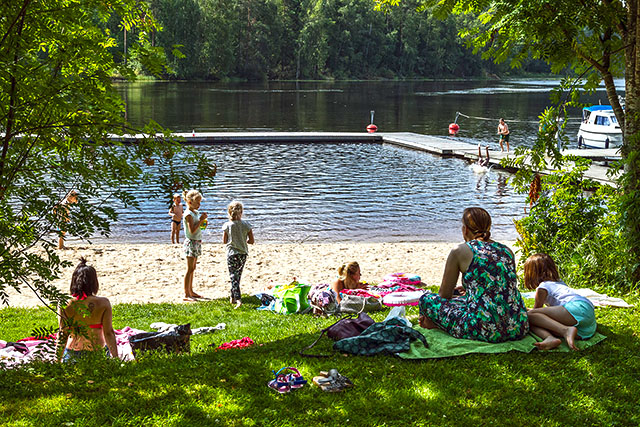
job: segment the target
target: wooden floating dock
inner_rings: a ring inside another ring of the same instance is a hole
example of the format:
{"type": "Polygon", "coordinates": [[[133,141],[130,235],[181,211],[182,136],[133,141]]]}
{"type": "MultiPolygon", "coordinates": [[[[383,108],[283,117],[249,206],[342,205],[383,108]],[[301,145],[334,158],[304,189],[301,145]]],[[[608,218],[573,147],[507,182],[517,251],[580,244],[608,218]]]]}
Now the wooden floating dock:
{"type": "MultiPolygon", "coordinates": [[[[176,137],[183,138],[187,144],[243,143],[383,143],[430,153],[435,155],[465,159],[472,163],[478,160],[478,146],[467,142],[458,141],[453,138],[439,137],[413,133],[318,132],[192,132],[190,133],[174,133],[176,137]]],[[[594,162],[585,174],[586,177],[603,184],[614,185],[613,181],[607,176],[608,162],[621,159],[618,147],[611,149],[584,149],[564,150],[563,155],[573,155],[594,160],[594,162]]],[[[500,167],[500,161],[506,157],[513,156],[513,152],[507,153],[493,150],[489,150],[490,163],[495,167],[500,167]]],[[[117,138],[125,142],[134,142],[145,137],[143,134],[117,138]]],[[[544,174],[549,174],[550,170],[538,171],[544,174]]],[[[483,146],[483,156],[485,151],[483,146]]]]}

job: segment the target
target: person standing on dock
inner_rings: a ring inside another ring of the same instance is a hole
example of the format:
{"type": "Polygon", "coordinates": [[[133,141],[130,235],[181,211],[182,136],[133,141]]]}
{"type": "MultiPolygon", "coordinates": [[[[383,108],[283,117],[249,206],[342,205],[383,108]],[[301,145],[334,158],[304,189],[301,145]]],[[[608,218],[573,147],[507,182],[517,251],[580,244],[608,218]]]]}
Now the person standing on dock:
{"type": "Polygon", "coordinates": [[[499,143],[501,148],[501,152],[505,151],[504,150],[503,143],[504,140],[506,142],[507,152],[511,151],[510,150],[509,143],[509,138],[510,132],[508,126],[502,117],[501,119],[500,117],[498,128],[498,133],[500,136],[499,143]]]}

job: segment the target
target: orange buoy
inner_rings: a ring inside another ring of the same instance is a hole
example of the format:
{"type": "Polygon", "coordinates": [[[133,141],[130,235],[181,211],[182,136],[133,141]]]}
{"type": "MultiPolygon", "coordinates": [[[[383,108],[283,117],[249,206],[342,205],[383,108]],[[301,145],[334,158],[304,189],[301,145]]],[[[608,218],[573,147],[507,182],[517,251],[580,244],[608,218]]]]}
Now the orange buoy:
{"type": "Polygon", "coordinates": [[[455,136],[458,132],[460,130],[460,126],[456,123],[451,123],[449,126],[449,134],[455,136]]]}

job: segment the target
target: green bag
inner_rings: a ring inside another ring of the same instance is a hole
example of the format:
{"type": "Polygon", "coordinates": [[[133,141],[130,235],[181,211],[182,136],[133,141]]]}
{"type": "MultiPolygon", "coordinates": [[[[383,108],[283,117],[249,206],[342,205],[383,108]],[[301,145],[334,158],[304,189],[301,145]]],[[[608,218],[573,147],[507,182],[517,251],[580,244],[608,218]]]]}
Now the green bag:
{"type": "Polygon", "coordinates": [[[287,285],[279,285],[274,288],[273,295],[276,299],[273,311],[280,314],[285,314],[300,313],[310,308],[307,296],[312,286],[293,281],[293,282],[287,285]]]}

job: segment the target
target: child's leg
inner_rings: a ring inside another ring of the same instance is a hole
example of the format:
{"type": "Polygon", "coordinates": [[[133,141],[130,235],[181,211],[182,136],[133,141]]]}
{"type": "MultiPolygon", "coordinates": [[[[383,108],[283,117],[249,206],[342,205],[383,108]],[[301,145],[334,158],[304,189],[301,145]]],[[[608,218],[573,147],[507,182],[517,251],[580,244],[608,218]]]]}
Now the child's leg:
{"type": "Polygon", "coordinates": [[[574,343],[577,336],[577,329],[574,325],[577,323],[574,317],[562,306],[552,306],[528,310],[528,314],[530,325],[534,327],[539,327],[545,329],[556,336],[560,336],[565,338],[569,347],[574,350],[578,350],[574,343]]]}
{"type": "Polygon", "coordinates": [[[230,275],[231,287],[231,294],[232,304],[241,300],[240,283],[241,275],[247,258],[247,254],[237,254],[228,256],[227,261],[230,275]]]}
{"type": "Polygon", "coordinates": [[[194,297],[192,286],[193,276],[195,270],[197,258],[187,256],[187,271],[184,278],[184,283],[185,297],[190,298],[194,297]]]}
{"type": "Polygon", "coordinates": [[[534,343],[534,346],[541,350],[549,350],[557,347],[561,344],[561,340],[553,335],[552,333],[545,329],[540,327],[531,325],[530,328],[531,332],[540,337],[543,338],[543,341],[534,343]]]}

